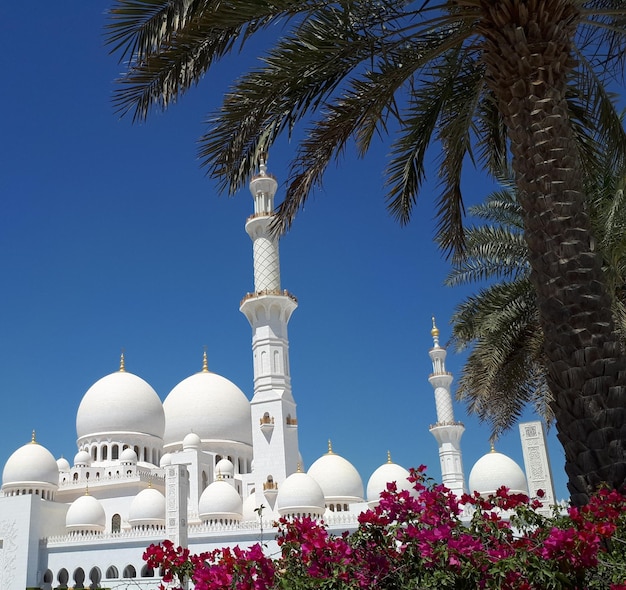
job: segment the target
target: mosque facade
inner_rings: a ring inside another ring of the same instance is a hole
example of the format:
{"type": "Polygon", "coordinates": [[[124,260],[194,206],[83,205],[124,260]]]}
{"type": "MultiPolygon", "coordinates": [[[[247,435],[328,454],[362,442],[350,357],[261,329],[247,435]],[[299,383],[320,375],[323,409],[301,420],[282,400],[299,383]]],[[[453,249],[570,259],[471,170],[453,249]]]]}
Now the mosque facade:
{"type": "MultiPolygon", "coordinates": [[[[273,523],[278,517],[306,515],[323,518],[333,532],[356,529],[359,514],[375,504],[388,482],[395,481],[400,489],[409,487],[407,470],[389,459],[368,478],[366,486],[354,466],[331,449],[304,470],[298,447],[298,416],[290,379],[288,322],[298,303],[295,297],[281,287],[278,240],[270,229],[277,183],[263,165],[250,184],[255,210],[244,226],[253,243],[254,291],[246,295],[239,306],[252,327],[253,393],[251,401],[233,382],[208,370],[205,354],[202,370],[177,384],[163,402],[147,382],[126,370],[122,355],[119,370],[100,379],[85,392],[76,414],[77,452],[72,462],[56,458],[33,436],[31,442],[17,449],[4,466],[0,499],[0,589],[7,590],[74,588],[157,588],[161,579],[141,559],[146,546],[167,538],[196,552],[263,541],[272,547],[273,523]]],[[[495,451],[479,459],[466,482],[460,448],[464,425],[455,420],[450,389],[452,377],[445,369],[446,350],[439,343],[439,333],[433,321],[432,375],[428,378],[434,390],[437,421],[430,429],[439,447],[442,483],[457,494],[473,489],[487,494],[506,484],[514,493],[548,489],[548,501],[554,500],[543,430],[540,422],[521,425],[527,476],[513,460],[495,451]]]]}

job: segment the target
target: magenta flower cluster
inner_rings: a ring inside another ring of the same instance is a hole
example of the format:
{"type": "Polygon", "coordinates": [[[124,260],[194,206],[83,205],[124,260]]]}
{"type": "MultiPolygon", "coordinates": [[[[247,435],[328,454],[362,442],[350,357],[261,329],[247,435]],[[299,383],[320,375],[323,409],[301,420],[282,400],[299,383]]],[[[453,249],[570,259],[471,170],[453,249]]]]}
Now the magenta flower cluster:
{"type": "Polygon", "coordinates": [[[400,490],[392,483],[381,495],[378,507],[360,514],[358,529],[351,534],[331,535],[323,523],[306,517],[279,520],[277,538],[281,555],[269,557],[260,544],[245,548],[225,548],[196,555],[167,541],[149,547],[143,556],[148,565],[162,572],[163,586],[191,581],[197,590],[263,590],[323,588],[348,590],[417,588],[458,589],[492,589],[509,588],[513,590],[586,589],[626,590],[626,497],[615,491],[600,489],[583,508],[571,508],[562,514],[556,510],[550,519],[537,514],[542,499],[509,493],[504,487],[487,498],[474,494],[458,498],[443,486],[430,482],[422,467],[411,472],[412,491],[400,490]]]}

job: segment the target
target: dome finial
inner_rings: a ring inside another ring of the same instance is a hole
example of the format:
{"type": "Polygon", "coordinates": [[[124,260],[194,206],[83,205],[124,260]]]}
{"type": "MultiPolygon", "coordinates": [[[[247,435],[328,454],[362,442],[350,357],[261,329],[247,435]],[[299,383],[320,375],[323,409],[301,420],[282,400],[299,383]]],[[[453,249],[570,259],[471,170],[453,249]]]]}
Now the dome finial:
{"type": "Polygon", "coordinates": [[[387,452],[387,463],[390,464],[392,463],[391,454],[389,450],[387,452]]]}
{"type": "Polygon", "coordinates": [[[491,453],[495,453],[496,452],[495,447],[495,443],[493,439],[490,439],[490,451],[491,453]]]}
{"type": "Polygon", "coordinates": [[[328,441],[328,453],[326,454],[334,454],[332,447],[332,443],[330,439],[328,441]]]}
{"type": "Polygon", "coordinates": [[[259,163],[260,176],[265,176],[267,173],[267,162],[268,156],[266,152],[262,152],[260,156],[259,163]]]}
{"type": "Polygon", "coordinates": [[[125,372],[125,363],[124,350],[123,348],[121,352],[120,359],[119,372],[125,372]]]}
{"type": "Polygon", "coordinates": [[[32,431],[31,440],[31,444],[37,444],[36,438],[36,434],[34,428],[32,431]]]}
{"type": "Polygon", "coordinates": [[[209,372],[208,365],[207,347],[205,344],[204,348],[203,357],[202,372],[206,373],[209,372]]]}
{"type": "Polygon", "coordinates": [[[302,467],[302,465],[299,461],[297,464],[297,471],[298,473],[302,473],[303,472],[302,467]]]}
{"type": "Polygon", "coordinates": [[[434,316],[432,316],[432,324],[431,335],[432,335],[435,347],[439,347],[439,330],[436,325],[434,316]]]}
{"type": "Polygon", "coordinates": [[[88,482],[86,484],[85,495],[87,496],[91,495],[89,493],[89,489],[88,482]]]}

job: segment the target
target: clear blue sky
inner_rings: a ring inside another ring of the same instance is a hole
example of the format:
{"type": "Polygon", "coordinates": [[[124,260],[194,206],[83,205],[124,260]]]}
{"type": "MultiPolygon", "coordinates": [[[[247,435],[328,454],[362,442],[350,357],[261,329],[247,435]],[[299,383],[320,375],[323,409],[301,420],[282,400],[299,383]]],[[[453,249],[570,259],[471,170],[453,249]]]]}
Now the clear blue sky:
{"type": "MultiPolygon", "coordinates": [[[[253,287],[251,243],[243,228],[252,209],[252,200],[247,190],[231,199],[218,194],[196,159],[196,140],[204,130],[204,117],[216,106],[238,60],[221,68],[165,114],[154,113],[144,125],[116,116],[110,100],[121,67],[102,42],[108,2],[68,0],[61,3],[16,3],[0,5],[0,60],[2,75],[0,134],[0,398],[3,428],[0,437],[0,465],[37,430],[37,440],[57,456],[72,459],[76,451],[75,415],[83,394],[97,379],[118,369],[120,351],[124,348],[127,369],[148,381],[163,399],[180,380],[201,369],[203,346],[208,346],[209,368],[233,381],[252,397],[251,329],[238,308],[241,297],[253,287]]],[[[449,317],[466,291],[442,286],[449,266],[433,244],[435,190],[425,190],[410,226],[401,229],[384,211],[383,192],[384,145],[362,162],[349,155],[340,168],[330,170],[323,188],[307,206],[281,244],[282,282],[300,301],[289,325],[293,392],[297,402],[301,451],[307,466],[327,450],[327,440],[367,478],[391,450],[393,460],[408,468],[424,463],[433,477],[440,476],[436,442],[427,427],[436,420],[432,387],[428,384],[431,314],[436,316],[443,342],[450,336],[449,317]]],[[[488,450],[489,427],[466,415],[463,405],[456,404],[456,417],[466,423],[463,447],[466,477],[474,461],[488,450]]],[[[562,449],[551,432],[550,449],[558,497],[566,496],[562,449]]],[[[270,154],[268,170],[284,181],[291,147],[284,142],[270,154]]],[[[489,183],[469,174],[465,192],[470,202],[484,198],[489,183]]],[[[517,428],[496,447],[522,463],[517,428]]],[[[449,352],[448,369],[458,375],[464,358],[449,352]]]]}

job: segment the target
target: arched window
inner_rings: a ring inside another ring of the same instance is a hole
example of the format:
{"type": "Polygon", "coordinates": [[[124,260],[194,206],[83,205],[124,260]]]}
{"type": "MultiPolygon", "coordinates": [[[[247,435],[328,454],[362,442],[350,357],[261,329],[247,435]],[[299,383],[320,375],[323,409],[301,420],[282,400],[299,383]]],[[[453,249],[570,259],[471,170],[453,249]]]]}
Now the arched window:
{"type": "Polygon", "coordinates": [[[129,564],[124,569],[123,574],[123,578],[135,578],[136,576],[136,572],[135,567],[129,564]]]}
{"type": "Polygon", "coordinates": [[[97,447],[95,446],[91,448],[92,452],[92,458],[94,461],[97,460],[97,447]]]}
{"type": "Polygon", "coordinates": [[[141,571],[141,578],[150,577],[150,578],[154,577],[154,570],[146,564],[147,565],[144,565],[141,571]]]}
{"type": "Polygon", "coordinates": [[[105,445],[104,445],[101,450],[102,454],[102,460],[107,460],[108,456],[108,447],[105,445]]]}
{"type": "Polygon", "coordinates": [[[112,459],[115,460],[119,459],[119,446],[116,444],[115,443],[112,447],[112,459]]]}
{"type": "Polygon", "coordinates": [[[110,566],[106,571],[106,578],[109,579],[115,579],[119,578],[118,569],[114,566],[110,566]]]}
{"type": "Polygon", "coordinates": [[[100,586],[101,576],[101,572],[99,568],[97,567],[93,567],[90,571],[89,576],[91,584],[90,583],[90,588],[99,588],[100,586]]]}
{"type": "Polygon", "coordinates": [[[62,568],[58,573],[57,579],[60,586],[67,586],[67,583],[69,579],[69,575],[68,571],[64,568],[62,568]]]}
{"type": "Polygon", "coordinates": [[[78,473],[76,471],[73,475],[73,481],[78,481],[79,477],[78,473]]]}
{"type": "Polygon", "coordinates": [[[74,588],[79,589],[84,589],[85,574],[83,569],[79,567],[74,572],[73,576],[74,580],[74,585],[73,583],[74,588]]]}
{"type": "Polygon", "coordinates": [[[111,529],[113,533],[120,532],[121,528],[121,518],[120,514],[114,514],[112,518],[111,525],[111,529]]]}

